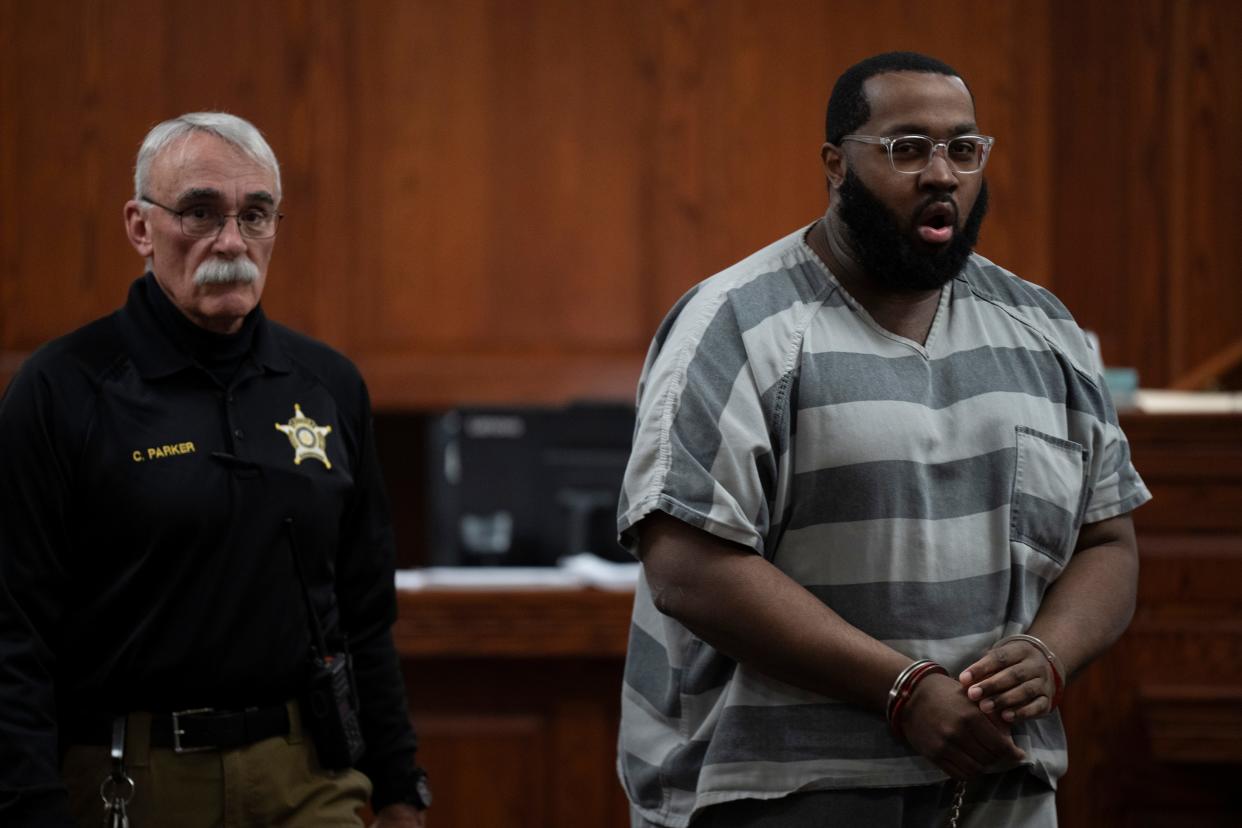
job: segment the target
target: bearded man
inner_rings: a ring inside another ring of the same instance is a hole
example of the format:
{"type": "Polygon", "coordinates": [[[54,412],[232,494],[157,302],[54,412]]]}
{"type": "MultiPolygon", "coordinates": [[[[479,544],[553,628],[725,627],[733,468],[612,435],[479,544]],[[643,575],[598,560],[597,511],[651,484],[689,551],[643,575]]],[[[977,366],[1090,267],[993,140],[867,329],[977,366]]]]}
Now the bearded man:
{"type": "Polygon", "coordinates": [[[197,826],[362,826],[359,812],[369,801],[383,828],[422,826],[429,797],[424,775],[414,764],[415,743],[390,627],[395,617],[393,537],[375,451],[367,389],[352,363],[330,348],[267,320],[259,306],[281,216],[280,168],[268,143],[251,123],[226,113],[190,113],[153,127],[138,152],[134,197],[123,208],[128,239],[148,265],[120,310],[42,347],[21,367],[0,406],[0,825],[48,828],[74,825],[197,826]]]}
{"type": "Polygon", "coordinates": [[[983,173],[994,140],[980,133],[970,89],[953,68],[921,54],[888,52],[860,62],[839,77],[829,101],[822,157],[831,197],[825,216],[698,285],[673,308],[655,335],[639,386],[639,418],[619,509],[620,538],[642,560],[625,675],[618,767],[636,826],[966,826],[1055,826],[1054,788],[1067,765],[1064,732],[1056,709],[1066,682],[1121,635],[1134,610],[1138,557],[1130,512],[1151,497],[1133,467],[1093,350],[1067,310],[1049,293],[972,252],[988,203],[983,173]]]}

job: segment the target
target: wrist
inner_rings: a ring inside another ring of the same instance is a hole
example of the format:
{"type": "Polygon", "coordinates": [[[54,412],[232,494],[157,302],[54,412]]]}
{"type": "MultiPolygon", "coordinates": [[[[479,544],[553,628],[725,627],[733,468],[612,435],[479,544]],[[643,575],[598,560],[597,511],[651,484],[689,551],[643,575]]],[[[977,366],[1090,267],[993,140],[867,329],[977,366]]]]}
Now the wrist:
{"type": "Polygon", "coordinates": [[[947,670],[941,665],[931,659],[921,659],[911,663],[897,676],[889,692],[885,715],[890,730],[897,739],[904,740],[902,715],[917,687],[928,677],[934,675],[947,675],[947,670]]]}
{"type": "Polygon", "coordinates": [[[1067,677],[1064,667],[1060,660],[1047,644],[1038,637],[1028,634],[1014,634],[1001,639],[990,649],[994,649],[1010,642],[1020,641],[1028,644],[1038,650],[1047,663],[1051,672],[1054,689],[1050,697],[1050,712],[1058,707],[1062,697],[1067,677]]]}
{"type": "Polygon", "coordinates": [[[396,808],[411,808],[421,812],[426,810],[432,805],[432,795],[427,772],[420,767],[415,767],[403,774],[400,780],[392,780],[381,789],[378,785],[372,797],[372,807],[377,814],[389,810],[390,806],[396,808]]]}

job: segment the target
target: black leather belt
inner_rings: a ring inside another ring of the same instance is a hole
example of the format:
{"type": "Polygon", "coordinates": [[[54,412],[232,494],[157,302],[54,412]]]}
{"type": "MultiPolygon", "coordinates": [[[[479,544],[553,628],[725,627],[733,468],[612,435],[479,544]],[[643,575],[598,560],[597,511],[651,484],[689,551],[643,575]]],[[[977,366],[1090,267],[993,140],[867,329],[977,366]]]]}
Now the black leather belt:
{"type": "MultiPolygon", "coordinates": [[[[272,737],[286,735],[291,731],[287,705],[281,704],[267,707],[238,710],[217,710],[208,708],[152,714],[150,736],[150,746],[160,748],[171,748],[178,753],[186,753],[237,748],[272,737]]],[[[65,729],[68,744],[106,744],[111,725],[110,720],[102,721],[83,727],[80,722],[65,729]]]]}

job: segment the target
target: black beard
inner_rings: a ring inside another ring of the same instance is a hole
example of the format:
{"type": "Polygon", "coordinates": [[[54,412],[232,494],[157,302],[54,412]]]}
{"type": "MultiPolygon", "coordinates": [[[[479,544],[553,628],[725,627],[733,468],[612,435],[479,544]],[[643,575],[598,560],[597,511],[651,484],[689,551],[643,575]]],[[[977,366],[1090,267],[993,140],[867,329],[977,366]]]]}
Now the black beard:
{"type": "MultiPolygon", "coordinates": [[[[949,244],[938,250],[929,250],[916,245],[910,230],[903,228],[896,217],[852,171],[848,171],[840,190],[839,216],[848,229],[855,253],[865,273],[882,289],[897,291],[920,291],[938,289],[960,272],[977,242],[988,204],[988,188],[985,180],[964,227],[954,234],[949,244]]],[[[911,222],[929,205],[938,201],[952,202],[950,194],[940,193],[928,197],[913,214],[911,222]]]]}

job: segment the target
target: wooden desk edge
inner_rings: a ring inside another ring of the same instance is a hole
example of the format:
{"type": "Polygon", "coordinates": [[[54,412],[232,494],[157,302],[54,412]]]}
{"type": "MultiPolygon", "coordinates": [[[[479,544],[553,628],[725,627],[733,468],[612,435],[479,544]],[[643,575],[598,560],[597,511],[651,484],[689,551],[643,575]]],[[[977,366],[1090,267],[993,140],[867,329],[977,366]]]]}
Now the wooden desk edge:
{"type": "Polygon", "coordinates": [[[434,587],[398,590],[398,618],[393,630],[398,653],[403,658],[625,658],[633,591],[612,591],[581,587],[524,589],[520,588],[489,588],[467,589],[434,587]]]}

